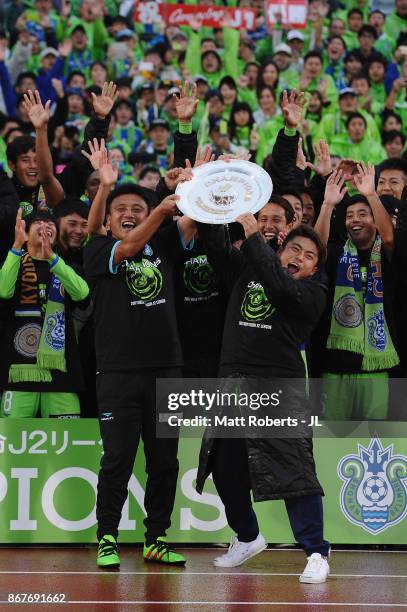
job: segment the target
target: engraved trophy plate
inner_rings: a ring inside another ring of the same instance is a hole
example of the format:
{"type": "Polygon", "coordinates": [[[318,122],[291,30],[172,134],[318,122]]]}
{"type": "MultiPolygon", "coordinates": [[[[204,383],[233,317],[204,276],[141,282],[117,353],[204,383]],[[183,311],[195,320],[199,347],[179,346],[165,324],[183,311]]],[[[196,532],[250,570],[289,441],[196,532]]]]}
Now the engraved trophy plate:
{"type": "Polygon", "coordinates": [[[192,180],[179,184],[176,189],[176,194],[180,196],[177,206],[185,215],[197,221],[210,224],[224,224],[233,222],[241,214],[247,212],[257,213],[269,200],[273,187],[271,178],[265,170],[256,164],[247,161],[235,160],[228,162],[218,160],[218,161],[205,164],[194,169],[192,180]]]}

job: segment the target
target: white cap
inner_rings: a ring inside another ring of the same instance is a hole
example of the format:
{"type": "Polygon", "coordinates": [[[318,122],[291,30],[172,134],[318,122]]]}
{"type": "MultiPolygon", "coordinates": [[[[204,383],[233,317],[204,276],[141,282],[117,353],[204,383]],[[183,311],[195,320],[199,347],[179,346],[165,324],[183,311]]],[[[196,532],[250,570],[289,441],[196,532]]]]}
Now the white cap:
{"type": "Polygon", "coordinates": [[[290,56],[292,56],[292,51],[290,47],[286,44],[284,43],[280,43],[282,44],[277,45],[275,49],[274,48],[273,56],[279,53],[284,53],[290,56]]]}
{"type": "Polygon", "coordinates": [[[52,55],[55,57],[59,57],[59,53],[55,48],[51,47],[46,47],[45,49],[41,51],[40,55],[40,59],[42,59],[48,55],[52,55]]]}
{"type": "Polygon", "coordinates": [[[302,33],[300,31],[296,30],[292,30],[288,33],[287,37],[287,41],[298,40],[304,41],[304,37],[302,33]]]}

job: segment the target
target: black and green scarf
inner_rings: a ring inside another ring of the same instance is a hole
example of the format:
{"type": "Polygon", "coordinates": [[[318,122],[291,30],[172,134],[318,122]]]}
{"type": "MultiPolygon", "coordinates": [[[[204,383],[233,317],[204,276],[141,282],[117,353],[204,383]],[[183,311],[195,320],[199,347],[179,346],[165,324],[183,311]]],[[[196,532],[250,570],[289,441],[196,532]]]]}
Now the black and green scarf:
{"type": "Polygon", "coordinates": [[[66,371],[65,347],[65,311],[63,286],[57,277],[52,273],[50,282],[44,319],[43,321],[38,286],[37,272],[33,261],[29,254],[25,253],[22,258],[22,268],[20,281],[17,287],[18,294],[14,320],[13,341],[11,348],[11,365],[9,371],[9,383],[32,382],[52,382],[51,370],[66,371]]]}

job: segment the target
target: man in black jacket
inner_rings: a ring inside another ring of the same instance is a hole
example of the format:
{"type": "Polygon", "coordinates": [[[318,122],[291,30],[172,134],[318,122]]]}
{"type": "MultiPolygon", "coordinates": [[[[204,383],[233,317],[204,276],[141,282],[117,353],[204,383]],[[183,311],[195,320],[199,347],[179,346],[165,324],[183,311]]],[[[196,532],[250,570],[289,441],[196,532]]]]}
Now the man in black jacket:
{"type": "MultiPolygon", "coordinates": [[[[240,250],[232,249],[226,240],[223,226],[213,227],[200,225],[211,264],[227,278],[232,289],[226,316],[221,357],[220,375],[249,381],[258,392],[262,385],[275,379],[304,379],[305,369],[299,346],[307,340],[324,307],[327,288],[314,277],[325,255],[322,243],[311,228],[300,227],[289,233],[277,255],[259,232],[256,219],[248,212],[237,219],[244,228],[246,238],[240,250]]],[[[316,477],[311,438],[275,438],[217,439],[206,437],[202,445],[196,489],[201,493],[207,475],[212,472],[215,485],[224,504],[229,524],[237,534],[227,553],[213,561],[216,567],[235,567],[265,549],[267,545],[259,530],[250,495],[251,490],[255,501],[284,499],[293,532],[308,556],[308,563],[300,578],[301,582],[314,583],[325,582],[329,572],[327,559],[330,544],[323,539],[322,489],[316,477]]],[[[293,398],[288,415],[303,411],[300,399],[293,398]]]]}

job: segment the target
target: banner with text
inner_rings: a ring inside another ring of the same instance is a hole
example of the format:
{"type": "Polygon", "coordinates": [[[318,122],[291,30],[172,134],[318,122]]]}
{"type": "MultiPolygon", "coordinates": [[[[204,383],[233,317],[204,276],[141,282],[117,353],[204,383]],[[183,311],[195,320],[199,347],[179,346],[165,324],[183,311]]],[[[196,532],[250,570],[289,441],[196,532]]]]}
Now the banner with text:
{"type": "Polygon", "coordinates": [[[198,6],[179,4],[166,4],[158,2],[135,2],[135,23],[151,24],[163,22],[168,26],[190,26],[192,20],[198,20],[203,26],[216,28],[220,28],[226,25],[233,28],[243,28],[247,30],[253,30],[255,26],[255,18],[256,14],[253,9],[240,9],[229,7],[208,6],[202,5],[198,6]]]}
{"type": "MultiPolygon", "coordinates": [[[[75,420],[35,419],[18,420],[0,419],[0,544],[91,543],[96,541],[96,522],[95,505],[98,469],[103,450],[97,421],[92,419],[75,420]]],[[[400,438],[368,437],[341,439],[315,439],[314,444],[317,472],[324,490],[325,535],[332,543],[353,544],[407,544],[407,437],[402,437],[404,424],[400,424],[400,438]]],[[[228,542],[232,533],[227,525],[223,506],[210,478],[203,494],[199,495],[194,489],[200,443],[200,439],[181,439],[179,450],[180,469],[177,495],[169,537],[173,542],[228,542]]],[[[143,451],[140,447],[128,488],[129,492],[120,524],[120,542],[143,542],[145,512],[144,505],[145,476],[143,451]]],[[[271,543],[293,542],[284,504],[280,501],[259,503],[254,505],[264,537],[271,543]]]]}
{"type": "Polygon", "coordinates": [[[289,26],[293,29],[302,29],[306,27],[307,23],[307,18],[308,4],[307,0],[267,0],[267,21],[269,29],[278,23],[289,26]]]}

